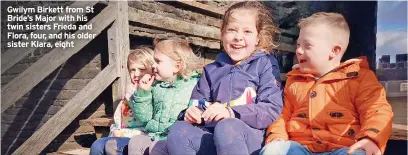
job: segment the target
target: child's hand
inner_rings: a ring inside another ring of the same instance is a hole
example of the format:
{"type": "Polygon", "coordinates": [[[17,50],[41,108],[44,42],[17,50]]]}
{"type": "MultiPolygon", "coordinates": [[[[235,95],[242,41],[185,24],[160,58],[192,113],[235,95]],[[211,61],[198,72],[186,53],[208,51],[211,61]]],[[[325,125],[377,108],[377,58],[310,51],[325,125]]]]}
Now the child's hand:
{"type": "Polygon", "coordinates": [[[145,74],[139,81],[139,82],[138,86],[142,89],[147,91],[150,90],[152,85],[154,81],[154,76],[148,75],[150,74],[145,74]]]}
{"type": "Polygon", "coordinates": [[[186,111],[184,119],[185,121],[190,123],[193,124],[195,123],[200,124],[202,123],[201,120],[202,111],[200,110],[195,106],[190,106],[192,107],[189,107],[186,111]]]}
{"type": "Polygon", "coordinates": [[[355,151],[361,149],[365,151],[366,153],[366,155],[381,155],[381,152],[377,145],[371,140],[367,138],[363,138],[363,139],[357,142],[351,146],[349,147],[348,154],[350,154],[355,151]]]}
{"type": "Polygon", "coordinates": [[[218,121],[225,118],[230,118],[231,116],[230,111],[222,104],[218,103],[214,103],[208,107],[204,112],[202,115],[205,121],[209,121],[213,122],[218,121]]]}
{"type": "Polygon", "coordinates": [[[282,138],[276,138],[271,141],[286,141],[282,138]]]}

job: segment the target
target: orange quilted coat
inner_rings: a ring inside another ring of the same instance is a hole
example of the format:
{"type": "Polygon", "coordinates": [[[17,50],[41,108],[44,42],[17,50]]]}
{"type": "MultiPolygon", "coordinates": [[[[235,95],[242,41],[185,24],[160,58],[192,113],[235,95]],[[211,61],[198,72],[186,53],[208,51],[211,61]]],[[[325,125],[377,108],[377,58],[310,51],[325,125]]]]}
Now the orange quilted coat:
{"type": "Polygon", "coordinates": [[[315,79],[312,75],[302,73],[297,69],[293,70],[287,74],[288,78],[284,92],[284,108],[280,119],[270,126],[267,131],[267,135],[266,144],[276,138],[282,138],[288,140],[296,141],[305,146],[312,152],[326,152],[344,147],[348,147],[356,143],[359,139],[367,137],[375,141],[380,150],[384,153],[387,141],[391,134],[393,114],[391,106],[386,99],[384,87],[378,81],[374,73],[368,69],[368,64],[364,56],[344,62],[331,72],[328,73],[319,79],[315,79]]]}

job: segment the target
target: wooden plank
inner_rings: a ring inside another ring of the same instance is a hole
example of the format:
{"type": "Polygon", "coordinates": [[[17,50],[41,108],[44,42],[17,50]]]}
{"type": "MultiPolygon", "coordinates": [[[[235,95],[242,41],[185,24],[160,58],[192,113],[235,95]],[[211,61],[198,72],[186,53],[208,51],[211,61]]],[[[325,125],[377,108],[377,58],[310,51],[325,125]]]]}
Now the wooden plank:
{"type": "Polygon", "coordinates": [[[406,125],[398,124],[394,124],[393,122],[392,127],[395,129],[404,130],[408,130],[408,126],[406,125]]]}
{"type": "Polygon", "coordinates": [[[190,6],[206,11],[214,13],[218,15],[219,15],[223,16],[226,11],[227,10],[216,8],[217,7],[212,7],[208,5],[198,2],[194,1],[187,1],[177,0],[177,2],[190,6]]]}
{"type": "MultiPolygon", "coordinates": [[[[2,54],[1,59],[1,73],[3,73],[7,70],[13,66],[30,53],[34,52],[37,48],[33,47],[29,47],[31,48],[11,48],[2,54]]],[[[98,2],[96,1],[78,1],[69,6],[69,7],[74,8],[79,8],[79,7],[83,8],[87,6],[93,6],[98,2]]],[[[32,33],[36,34],[56,34],[60,32],[62,30],[37,30],[32,33]]],[[[72,21],[60,21],[56,20],[58,21],[54,21],[46,23],[47,24],[53,25],[55,23],[61,23],[65,25],[67,25],[71,23],[75,23],[72,21]]],[[[63,13],[56,16],[57,20],[61,16],[67,15],[67,13],[63,13]]],[[[30,42],[34,39],[30,40],[26,40],[30,42]]],[[[81,13],[84,14],[86,13],[81,13]]]]}
{"type": "Polygon", "coordinates": [[[81,126],[85,126],[90,125],[96,127],[94,126],[105,127],[110,127],[110,125],[114,123],[114,121],[112,117],[108,117],[110,118],[97,118],[82,120],[81,119],[79,123],[81,126]]]}
{"type": "MultiPolygon", "coordinates": [[[[119,56],[118,45],[116,37],[116,33],[117,27],[116,29],[117,22],[115,22],[112,26],[107,32],[108,36],[108,45],[109,59],[109,63],[111,63],[117,61],[119,56]]],[[[124,93],[122,88],[120,87],[120,83],[121,79],[119,78],[113,82],[111,86],[112,92],[112,101],[113,105],[112,108],[112,112],[114,112],[117,106],[118,105],[117,100],[120,100],[122,96],[120,96],[124,93]]],[[[118,78],[120,72],[119,67],[121,66],[120,63],[117,63],[115,75],[116,74],[118,78]]]]}
{"type": "Polygon", "coordinates": [[[117,77],[119,77],[112,85],[113,110],[113,112],[116,108],[118,103],[117,101],[121,99],[122,95],[127,91],[127,86],[131,83],[130,80],[127,69],[127,57],[130,52],[129,30],[128,9],[128,5],[127,1],[117,1],[119,2],[114,2],[114,6],[116,6],[115,11],[116,20],[113,26],[109,30],[108,35],[109,39],[108,43],[110,55],[110,62],[115,61],[117,62],[117,77]]]}
{"type": "Polygon", "coordinates": [[[221,33],[219,28],[211,27],[202,25],[194,24],[184,21],[171,18],[167,17],[157,14],[132,8],[129,8],[129,20],[133,22],[136,22],[159,28],[173,31],[202,37],[214,39],[220,39],[221,33]]]}
{"type": "Polygon", "coordinates": [[[286,74],[288,73],[280,73],[280,77],[281,81],[286,81],[287,79],[286,74]]]}
{"type": "MultiPolygon", "coordinates": [[[[21,97],[30,90],[47,76],[60,66],[63,62],[67,61],[70,57],[76,53],[91,41],[87,39],[74,39],[75,47],[62,49],[63,48],[55,48],[49,53],[45,55],[39,60],[23,72],[2,88],[1,105],[1,111],[2,113],[9,107],[13,104],[21,97]]],[[[97,35],[111,23],[114,21],[115,17],[111,15],[114,13],[114,8],[111,6],[107,6],[106,8],[90,21],[86,24],[93,24],[93,30],[81,31],[77,31],[75,34],[86,32],[92,33],[97,35]]]]}
{"type": "Polygon", "coordinates": [[[276,49],[282,51],[292,52],[296,52],[296,46],[284,43],[277,43],[278,45],[278,47],[274,49],[276,49]]]}
{"type": "Polygon", "coordinates": [[[111,84],[116,77],[116,64],[110,64],[106,67],[76,95],[62,108],[50,119],[38,130],[16,150],[12,155],[38,154],[57,136],[96,98],[111,84]]]}
{"type": "Polygon", "coordinates": [[[282,28],[280,29],[281,35],[290,37],[295,38],[297,38],[299,34],[298,35],[299,30],[297,28],[283,29],[282,28]]]}
{"type": "Polygon", "coordinates": [[[174,33],[157,30],[133,26],[129,26],[129,31],[130,35],[140,36],[142,37],[157,38],[161,39],[171,37],[178,37],[183,38],[189,41],[189,43],[193,43],[192,44],[213,49],[220,49],[220,44],[219,40],[206,40],[196,37],[187,37],[183,35],[178,35],[174,33]]]}

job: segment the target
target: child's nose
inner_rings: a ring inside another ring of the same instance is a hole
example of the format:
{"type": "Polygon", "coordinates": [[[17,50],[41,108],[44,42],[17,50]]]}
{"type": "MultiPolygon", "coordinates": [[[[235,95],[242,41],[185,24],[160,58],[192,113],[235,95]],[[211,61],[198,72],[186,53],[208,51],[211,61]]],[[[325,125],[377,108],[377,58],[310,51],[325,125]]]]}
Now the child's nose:
{"type": "Polygon", "coordinates": [[[301,55],[305,52],[303,50],[300,46],[296,48],[296,53],[297,55],[301,55]]]}
{"type": "Polygon", "coordinates": [[[140,75],[140,71],[136,71],[133,73],[133,77],[138,77],[140,75]]]}
{"type": "Polygon", "coordinates": [[[237,32],[234,38],[235,40],[240,41],[243,39],[243,33],[239,32],[237,32]]]}

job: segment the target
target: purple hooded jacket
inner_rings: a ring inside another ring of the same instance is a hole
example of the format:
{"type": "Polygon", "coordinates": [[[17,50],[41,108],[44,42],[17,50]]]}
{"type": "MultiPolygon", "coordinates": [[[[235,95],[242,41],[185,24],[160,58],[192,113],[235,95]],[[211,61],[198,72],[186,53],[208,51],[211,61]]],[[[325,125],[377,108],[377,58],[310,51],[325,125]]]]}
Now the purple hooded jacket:
{"type": "Polygon", "coordinates": [[[267,54],[263,51],[259,50],[255,52],[248,58],[237,65],[233,65],[229,56],[225,53],[221,53],[217,55],[215,62],[207,65],[204,68],[203,74],[193,90],[190,103],[190,106],[200,101],[215,102],[223,103],[232,108],[236,118],[241,120],[250,126],[257,129],[264,129],[266,128],[279,118],[283,107],[282,90],[280,87],[280,74],[278,62],[274,56],[267,54]]]}

